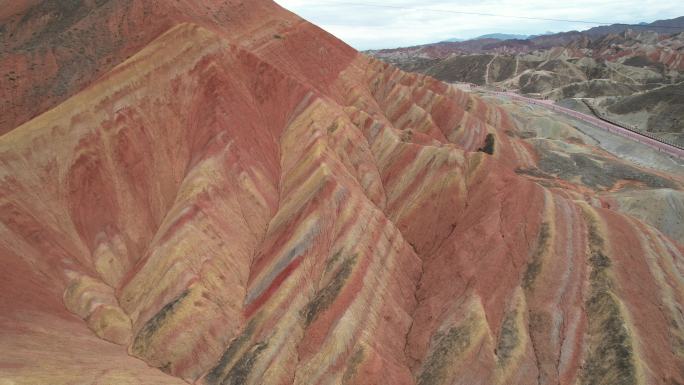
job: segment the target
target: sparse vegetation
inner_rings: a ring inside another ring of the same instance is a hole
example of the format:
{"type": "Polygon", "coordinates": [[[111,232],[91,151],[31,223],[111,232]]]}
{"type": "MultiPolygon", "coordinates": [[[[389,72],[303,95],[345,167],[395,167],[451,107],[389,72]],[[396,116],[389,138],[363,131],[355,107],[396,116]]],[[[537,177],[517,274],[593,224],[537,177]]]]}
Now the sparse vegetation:
{"type": "Polygon", "coordinates": [[[434,385],[443,384],[446,378],[448,367],[453,364],[453,360],[460,354],[464,352],[470,344],[470,329],[467,325],[466,320],[466,326],[452,327],[445,333],[436,333],[433,337],[433,343],[434,347],[424,364],[422,371],[417,380],[417,385],[434,385]]]}
{"type": "Polygon", "coordinates": [[[305,308],[303,311],[306,325],[310,325],[318,316],[323,311],[328,308],[339,294],[345,282],[352,272],[357,257],[356,255],[352,255],[345,258],[328,284],[318,292],[305,308]]]}
{"type": "Polygon", "coordinates": [[[610,260],[603,249],[605,243],[600,234],[596,220],[587,214],[585,218],[588,226],[588,235],[590,253],[588,261],[591,268],[590,281],[590,295],[586,302],[586,308],[588,319],[589,351],[582,375],[582,383],[588,385],[628,385],[637,384],[635,363],[634,365],[632,343],[622,316],[619,302],[612,292],[612,283],[609,274],[610,260]]]}
{"type": "MultiPolygon", "coordinates": [[[[247,325],[239,336],[236,337],[225,351],[217,364],[206,376],[206,383],[213,385],[220,385],[226,383],[225,381],[229,381],[230,376],[238,356],[249,343],[255,331],[256,323],[253,318],[247,325]]],[[[252,364],[255,357],[261,351],[252,349],[253,355],[252,364]]],[[[243,368],[250,362],[243,362],[242,366],[243,368]]],[[[245,361],[249,361],[248,357],[245,361]]]]}
{"type": "Polygon", "coordinates": [[[156,333],[163,325],[168,318],[172,316],[175,310],[179,307],[182,302],[189,294],[189,290],[187,290],[172,301],[165,305],[158,313],[145,323],[143,327],[138,333],[135,338],[132,345],[132,351],[139,356],[145,356],[148,349],[156,333]]]}
{"type": "Polygon", "coordinates": [[[520,343],[520,338],[516,323],[516,319],[518,315],[517,310],[514,309],[507,314],[502,324],[496,349],[496,354],[501,365],[505,365],[511,357],[511,355],[514,350],[520,343]]]}
{"type": "Polygon", "coordinates": [[[540,226],[539,233],[537,239],[537,243],[529,263],[528,264],[524,274],[522,287],[528,290],[532,288],[536,279],[542,268],[542,257],[547,252],[550,245],[550,227],[547,222],[543,222],[540,226]]]}

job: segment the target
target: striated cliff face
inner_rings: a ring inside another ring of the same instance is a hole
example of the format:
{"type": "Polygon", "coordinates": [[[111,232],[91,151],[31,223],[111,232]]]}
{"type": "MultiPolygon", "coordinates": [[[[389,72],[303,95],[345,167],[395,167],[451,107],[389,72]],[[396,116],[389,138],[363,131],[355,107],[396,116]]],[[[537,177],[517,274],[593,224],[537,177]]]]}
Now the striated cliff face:
{"type": "Polygon", "coordinates": [[[680,231],[644,216],[620,214],[616,201],[626,202],[632,191],[682,191],[684,174],[641,169],[598,148],[590,138],[578,133],[552,138],[543,131],[552,124],[532,119],[526,125],[504,108],[427,77],[406,73],[358,53],[326,33],[267,1],[113,1],[29,2],[19,15],[4,20],[3,30],[28,35],[27,26],[41,25],[32,41],[38,52],[10,46],[14,56],[1,57],[3,67],[26,68],[50,61],[52,71],[36,71],[17,82],[16,94],[2,94],[5,135],[0,136],[0,380],[22,384],[487,384],[684,384],[684,250],[680,231]],[[96,39],[79,43],[95,64],[69,67],[66,63],[81,63],[80,56],[51,52],[47,47],[76,28],[123,36],[120,42],[96,39]],[[60,29],[51,25],[53,7],[69,3],[75,8],[58,12],[60,29]],[[76,71],[66,82],[57,73],[76,71]]]}

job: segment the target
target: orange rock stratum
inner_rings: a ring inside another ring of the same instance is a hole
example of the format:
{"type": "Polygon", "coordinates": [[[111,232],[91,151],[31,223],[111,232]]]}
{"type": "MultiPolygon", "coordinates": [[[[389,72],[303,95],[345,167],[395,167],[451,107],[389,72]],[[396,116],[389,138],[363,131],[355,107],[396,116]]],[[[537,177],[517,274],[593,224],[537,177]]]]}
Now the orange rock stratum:
{"type": "Polygon", "coordinates": [[[628,155],[602,148],[607,142],[571,120],[494,98],[482,98],[424,76],[405,73],[358,53],[340,41],[268,0],[0,0],[0,378],[0,384],[466,384],[684,384],[684,166],[670,159],[637,161],[647,149],[613,145],[628,155]]]}

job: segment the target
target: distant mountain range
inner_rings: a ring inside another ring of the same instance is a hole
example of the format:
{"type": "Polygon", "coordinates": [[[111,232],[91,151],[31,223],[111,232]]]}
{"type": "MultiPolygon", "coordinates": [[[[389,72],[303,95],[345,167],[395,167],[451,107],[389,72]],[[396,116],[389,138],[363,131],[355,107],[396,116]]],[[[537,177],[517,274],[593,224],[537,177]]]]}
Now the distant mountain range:
{"type": "Polygon", "coordinates": [[[455,43],[478,40],[497,40],[501,41],[512,40],[533,40],[536,38],[550,37],[553,39],[557,37],[564,37],[570,34],[585,34],[593,37],[605,35],[611,33],[621,33],[628,29],[639,31],[652,31],[660,33],[677,33],[684,32],[684,16],[672,19],[658,20],[651,23],[642,22],[637,24],[619,24],[621,23],[590,28],[584,31],[575,31],[555,33],[553,32],[547,32],[543,34],[530,35],[518,34],[496,33],[486,34],[469,39],[455,38],[450,38],[441,42],[455,43]]]}
{"type": "Polygon", "coordinates": [[[623,32],[628,29],[636,31],[652,31],[664,34],[671,34],[684,32],[684,15],[673,19],[657,20],[651,23],[627,24],[611,24],[613,25],[594,27],[582,32],[591,36],[599,36],[612,33],[614,34],[623,32]]]}
{"type": "Polygon", "coordinates": [[[684,32],[684,15],[673,19],[658,20],[651,23],[627,24],[614,24],[590,28],[584,31],[571,31],[555,33],[549,32],[539,35],[524,35],[497,33],[482,35],[472,39],[462,40],[455,38],[436,43],[415,46],[366,51],[366,53],[379,57],[399,55],[404,56],[418,56],[426,58],[445,58],[453,54],[484,53],[521,53],[541,49],[548,49],[554,47],[564,46],[580,39],[593,39],[610,34],[619,34],[629,30],[636,32],[652,31],[664,35],[670,35],[684,32]]]}
{"type": "Polygon", "coordinates": [[[488,39],[505,40],[511,40],[515,39],[522,40],[529,39],[530,35],[513,34],[497,33],[493,33],[489,34],[482,35],[471,39],[464,39],[454,38],[445,40],[445,42],[460,42],[470,40],[488,39]]]}

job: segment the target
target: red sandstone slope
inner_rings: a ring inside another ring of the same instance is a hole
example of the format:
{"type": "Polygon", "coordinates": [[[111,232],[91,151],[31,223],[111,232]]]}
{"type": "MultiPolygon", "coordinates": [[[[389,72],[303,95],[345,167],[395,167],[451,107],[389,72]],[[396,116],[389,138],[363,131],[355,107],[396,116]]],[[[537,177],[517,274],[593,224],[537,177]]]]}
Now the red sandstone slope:
{"type": "MultiPolygon", "coordinates": [[[[368,58],[269,2],[157,2],[152,11],[184,15],[150,23],[135,17],[137,8],[150,2],[105,1],[83,18],[94,31],[106,24],[99,11],[138,27],[141,37],[168,26],[162,35],[121,48],[108,72],[85,72],[60,95],[49,94],[30,109],[11,106],[13,116],[26,118],[64,99],[52,109],[0,136],[0,349],[0,379],[21,384],[197,383],[202,384],[615,384],[684,383],[682,246],[650,225],[602,207],[598,192],[634,188],[681,188],[684,178],[635,168],[576,139],[573,143],[588,155],[567,156],[563,144],[539,139],[539,146],[527,141],[529,128],[517,125],[506,110],[429,78],[405,73],[368,58]],[[610,173],[596,180],[572,176],[566,158],[579,162],[600,162],[610,173]],[[119,65],[113,66],[138,45],[143,48],[119,65]]],[[[54,85],[53,72],[45,71],[21,82],[20,90],[54,85]]],[[[83,42],[86,53],[96,49],[93,42],[83,42]]]]}
{"type": "Polygon", "coordinates": [[[236,40],[236,44],[257,45],[265,38],[271,39],[273,35],[262,35],[273,29],[281,29],[302,22],[290,13],[263,0],[204,0],[200,2],[188,0],[44,0],[18,2],[9,8],[16,13],[0,14],[0,73],[3,77],[0,83],[0,133],[4,133],[61,102],[80,90],[148,44],[168,29],[182,22],[194,22],[215,30],[226,38],[236,40]]]}

